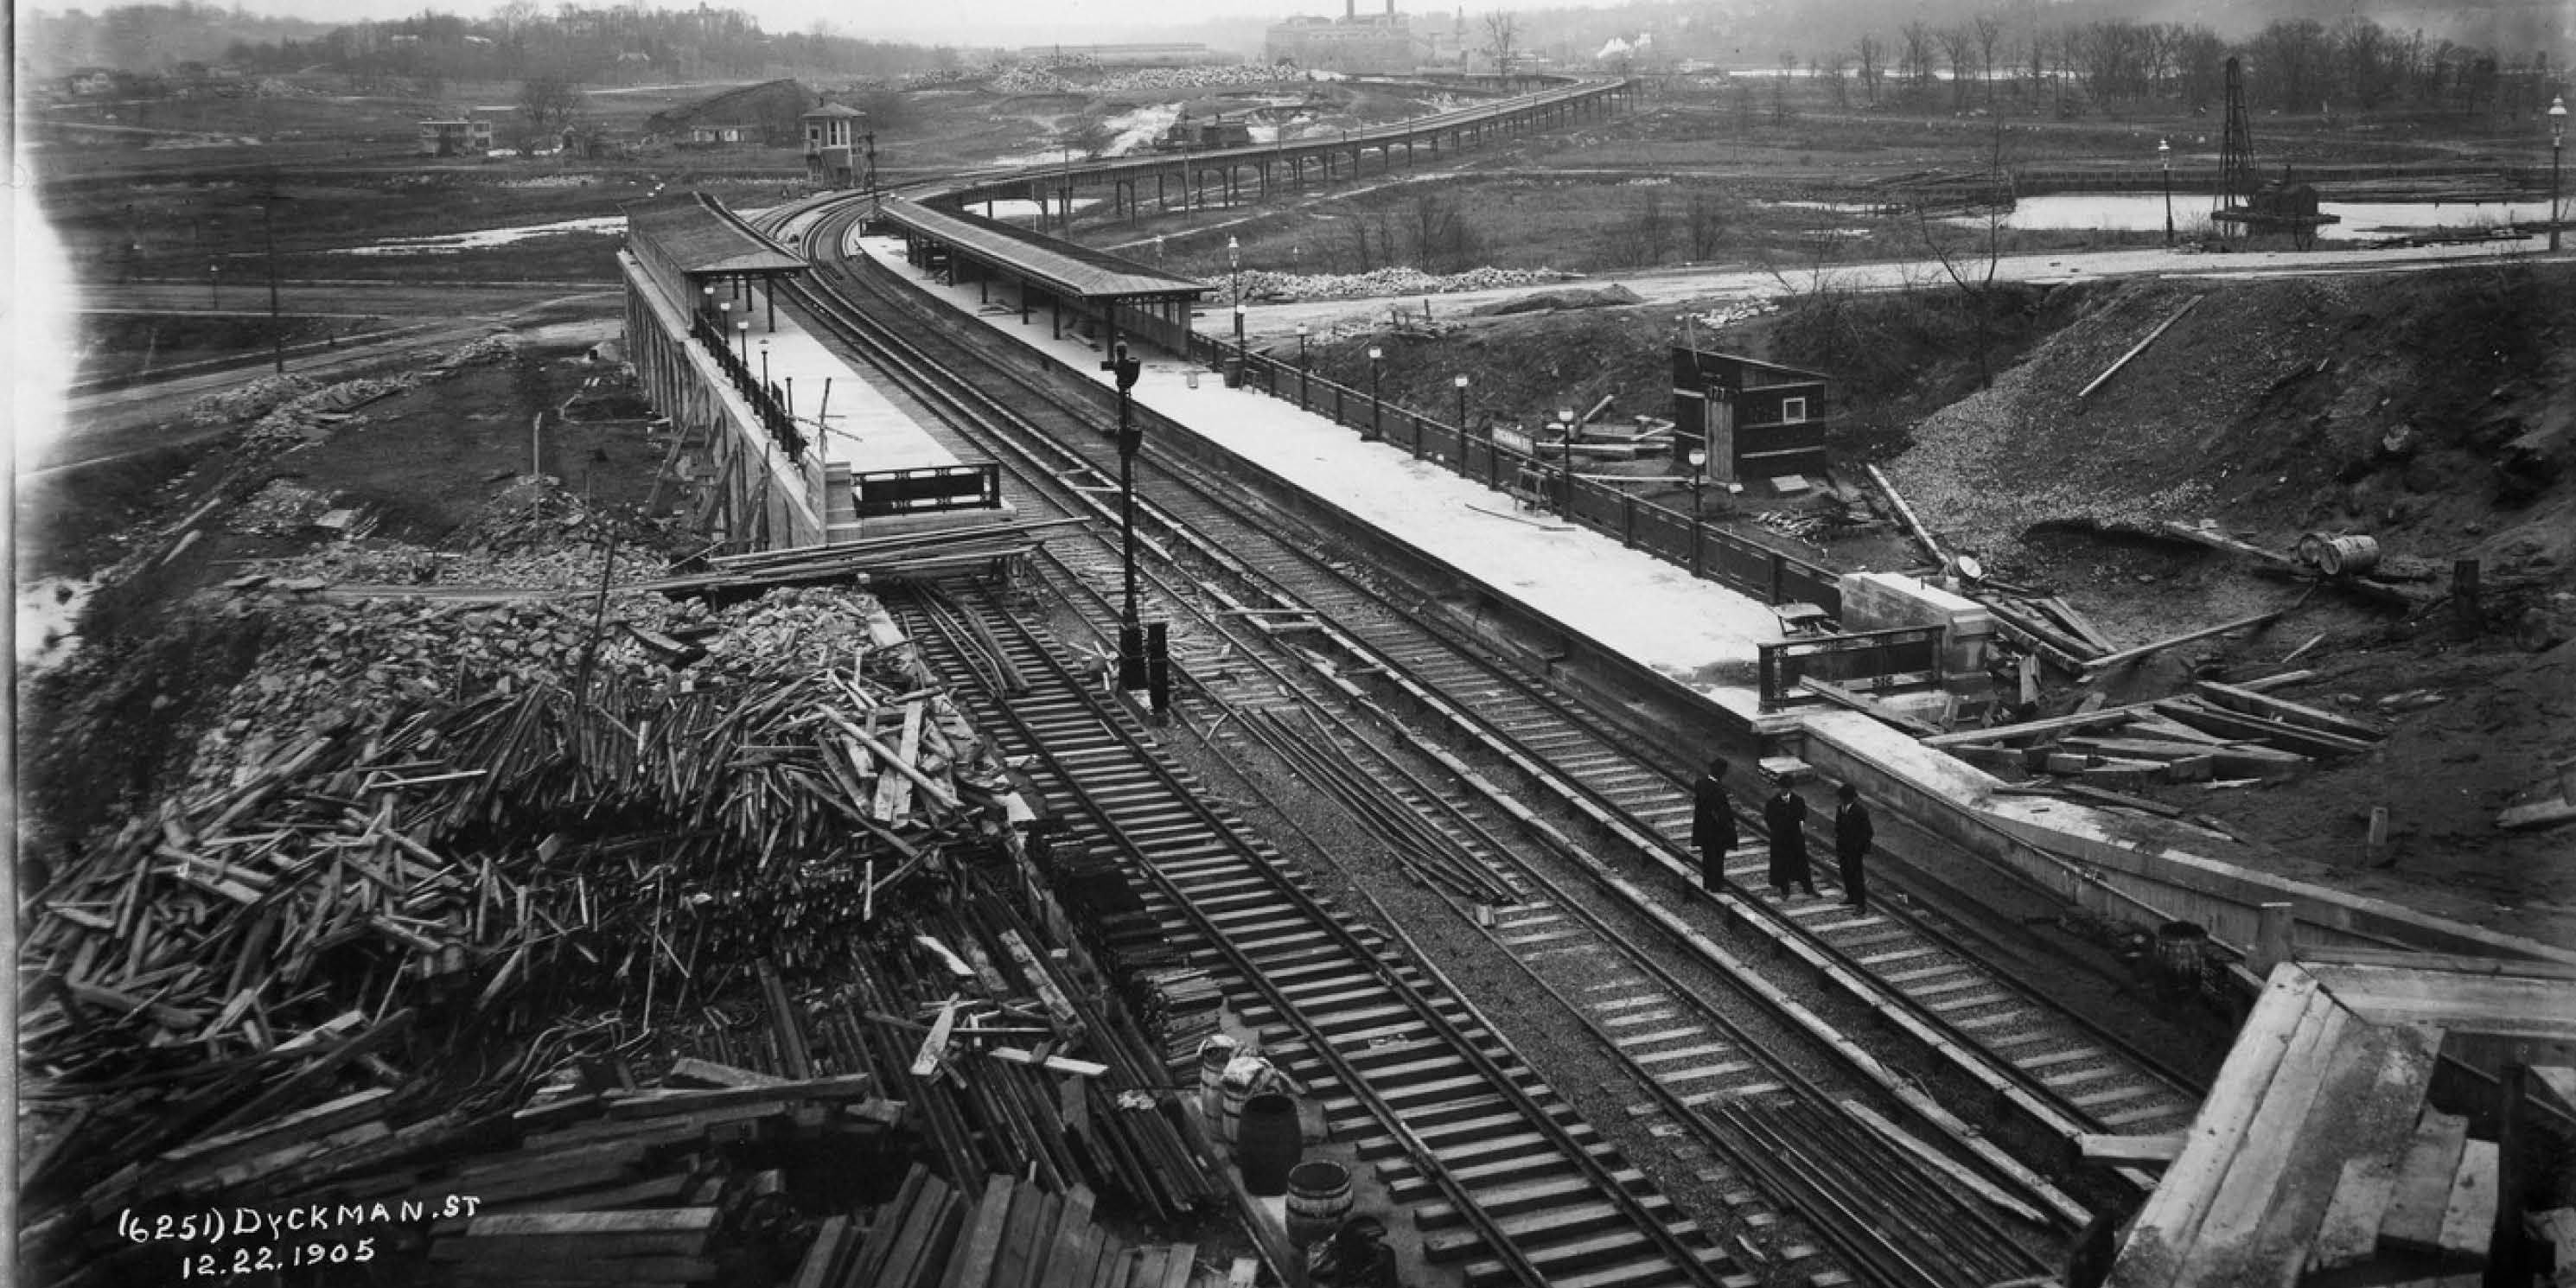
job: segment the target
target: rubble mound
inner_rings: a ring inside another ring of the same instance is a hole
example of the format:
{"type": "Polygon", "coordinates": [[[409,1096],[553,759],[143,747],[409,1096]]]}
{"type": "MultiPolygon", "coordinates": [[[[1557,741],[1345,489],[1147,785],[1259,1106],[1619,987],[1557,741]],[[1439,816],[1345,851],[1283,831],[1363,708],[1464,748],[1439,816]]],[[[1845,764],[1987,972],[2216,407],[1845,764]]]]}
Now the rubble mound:
{"type": "Polygon", "coordinates": [[[1589,308],[1614,307],[1641,303],[1643,298],[1623,285],[1612,284],[1607,286],[1539,291],[1475,307],[1469,313],[1479,316],[1497,316],[1531,312],[1548,312],[1589,308]]]}
{"type": "Polygon", "coordinates": [[[316,381],[301,375],[280,375],[260,378],[241,385],[205,395],[189,405],[183,414],[192,423],[208,425],[255,420],[276,408],[313,392],[321,387],[316,381]]]}
{"type": "Polygon", "coordinates": [[[1452,293],[1570,281],[1580,275],[1555,269],[1511,269],[1484,267],[1448,274],[1432,274],[1408,267],[1392,267],[1351,274],[1293,274],[1250,270],[1242,274],[1244,290],[1248,298],[1283,300],[1327,300],[1452,293]]]}

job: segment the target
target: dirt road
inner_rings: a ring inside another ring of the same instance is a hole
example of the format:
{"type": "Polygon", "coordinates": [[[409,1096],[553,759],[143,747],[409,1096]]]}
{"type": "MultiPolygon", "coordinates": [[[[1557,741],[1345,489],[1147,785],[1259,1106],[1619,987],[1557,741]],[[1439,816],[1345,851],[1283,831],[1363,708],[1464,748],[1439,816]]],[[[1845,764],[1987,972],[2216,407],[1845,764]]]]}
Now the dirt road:
{"type": "MultiPolygon", "coordinates": [[[[2334,250],[2213,253],[2155,248],[2002,257],[1995,265],[1995,280],[2036,283],[2150,276],[2244,279],[2409,271],[2538,257],[2541,239],[2535,236],[2518,242],[2471,243],[2400,250],[2334,250]]],[[[1780,266],[1779,270],[1714,267],[1596,275],[1579,280],[1586,285],[1620,284],[1649,303],[1708,307],[1825,290],[1879,291],[1947,285],[1943,268],[1933,261],[1892,261],[1861,264],[1780,266]]],[[[1260,341],[1293,340],[1300,322],[1322,336],[1338,325],[1365,327],[1383,319],[1389,302],[1420,307],[1422,296],[1249,305],[1246,310],[1247,335],[1260,341]]],[[[1430,296],[1433,314],[1453,316],[1484,304],[1566,287],[1563,282],[1430,296]]],[[[1214,334],[1231,326],[1222,307],[1210,307],[1197,319],[1200,329],[1214,334]]],[[[1962,264],[1963,271],[1983,277],[1984,261],[1962,264]]]]}

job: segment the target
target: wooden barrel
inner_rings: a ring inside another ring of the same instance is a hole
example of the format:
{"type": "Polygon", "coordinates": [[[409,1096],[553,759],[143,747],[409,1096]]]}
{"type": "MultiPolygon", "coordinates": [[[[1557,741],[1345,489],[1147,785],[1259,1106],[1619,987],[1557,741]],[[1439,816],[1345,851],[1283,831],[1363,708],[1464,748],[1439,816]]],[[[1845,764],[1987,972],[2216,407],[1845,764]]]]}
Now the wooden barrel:
{"type": "Polygon", "coordinates": [[[2377,567],[2380,560],[2380,551],[2374,538],[2367,536],[2340,536],[2327,541],[2317,560],[2319,570],[2330,576],[2358,575],[2377,567]]]}
{"type": "Polygon", "coordinates": [[[1303,1247],[1331,1235],[1350,1212],[1353,1199],[1352,1177],[1344,1165],[1326,1160],[1311,1160],[1299,1164],[1289,1172],[1286,1197],[1287,1223],[1290,1236],[1303,1247]]]}
{"type": "Polygon", "coordinates": [[[1248,1102],[1270,1085],[1272,1071],[1267,1062],[1255,1055],[1237,1054],[1227,1067],[1220,1085],[1218,1110],[1214,1124],[1214,1133],[1219,1140],[1232,1144],[1238,1140],[1240,1115],[1248,1102]]]}
{"type": "Polygon", "coordinates": [[[2320,563],[2326,546],[2331,539],[2326,533],[2312,531],[2302,534],[2294,547],[2294,557],[2297,563],[2313,567],[2320,563]]]}
{"type": "Polygon", "coordinates": [[[1298,1165],[1301,1149],[1296,1102],[1290,1097],[1273,1091],[1251,1096],[1242,1106],[1236,1134],[1237,1161],[1247,1192],[1257,1197],[1282,1195],[1287,1190],[1289,1174],[1298,1165]]]}
{"type": "Polygon", "coordinates": [[[2209,937],[2205,927],[2186,921],[2170,921],[2161,925],[2156,933],[2155,954],[2159,972],[2167,986],[2180,992],[2198,989],[2204,968],[2209,937]]]}

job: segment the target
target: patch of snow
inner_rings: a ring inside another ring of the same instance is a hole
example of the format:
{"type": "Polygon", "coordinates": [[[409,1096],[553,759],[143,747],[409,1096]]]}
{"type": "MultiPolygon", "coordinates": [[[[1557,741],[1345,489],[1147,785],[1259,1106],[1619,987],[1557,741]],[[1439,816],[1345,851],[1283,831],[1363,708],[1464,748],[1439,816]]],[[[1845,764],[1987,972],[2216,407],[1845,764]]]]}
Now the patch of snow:
{"type": "Polygon", "coordinates": [[[441,255],[502,246],[536,237],[573,234],[614,235],[622,231],[625,221],[624,215],[569,220],[546,224],[501,228],[410,238],[386,239],[366,246],[337,248],[326,253],[360,256],[376,256],[422,254],[441,255]]]}
{"type": "Polygon", "coordinates": [[[40,578],[18,585],[16,597],[16,659],[22,682],[61,664],[73,654],[81,642],[73,627],[83,607],[98,587],[96,581],[55,576],[40,578]]]}

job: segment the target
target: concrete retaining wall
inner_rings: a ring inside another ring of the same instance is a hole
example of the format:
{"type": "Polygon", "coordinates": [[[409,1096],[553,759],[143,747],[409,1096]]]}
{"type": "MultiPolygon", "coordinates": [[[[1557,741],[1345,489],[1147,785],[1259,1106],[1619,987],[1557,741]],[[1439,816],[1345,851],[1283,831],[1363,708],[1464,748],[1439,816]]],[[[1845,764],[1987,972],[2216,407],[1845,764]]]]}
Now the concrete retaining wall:
{"type": "Polygon", "coordinates": [[[713,489],[707,516],[709,530],[741,549],[776,549],[825,543],[825,469],[818,451],[808,451],[802,463],[790,461],[764,431],[753,409],[736,392],[712,359],[689,339],[687,318],[628,252],[618,256],[626,282],[626,343],[645,396],[656,412],[668,418],[684,443],[700,444],[706,475],[700,486],[713,489]]]}

